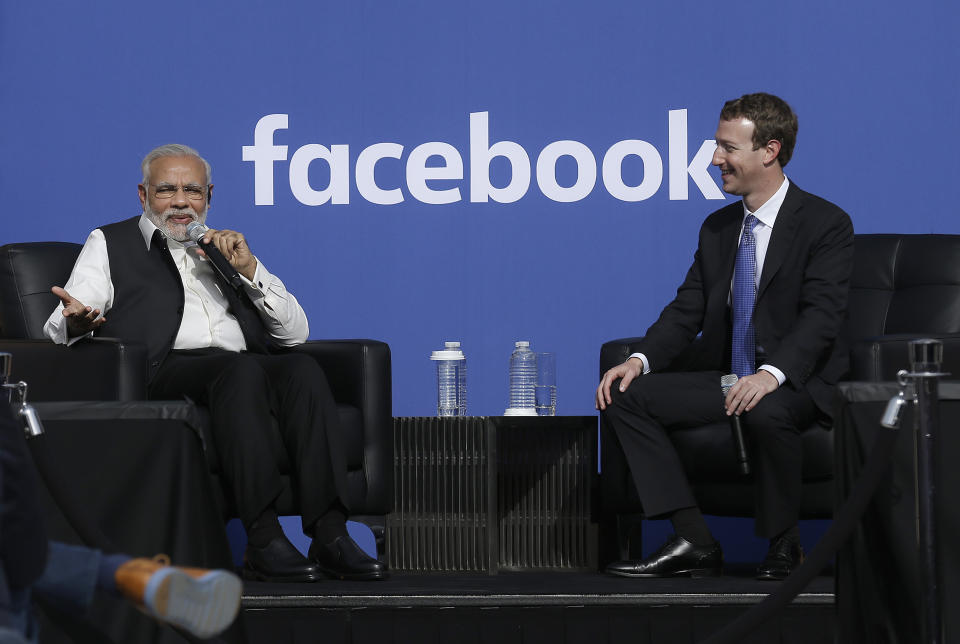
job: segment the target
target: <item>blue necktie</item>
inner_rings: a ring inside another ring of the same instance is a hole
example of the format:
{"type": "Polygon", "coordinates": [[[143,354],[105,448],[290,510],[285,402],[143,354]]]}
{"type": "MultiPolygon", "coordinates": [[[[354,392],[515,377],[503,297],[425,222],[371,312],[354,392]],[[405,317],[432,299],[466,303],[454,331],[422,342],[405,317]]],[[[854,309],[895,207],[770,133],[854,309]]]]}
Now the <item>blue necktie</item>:
{"type": "Polygon", "coordinates": [[[734,276],[732,304],[733,308],[733,324],[731,362],[732,372],[741,377],[756,373],[756,345],[754,325],[752,320],[756,296],[756,240],[752,231],[759,221],[754,215],[748,215],[744,221],[743,231],[737,255],[734,276]]]}

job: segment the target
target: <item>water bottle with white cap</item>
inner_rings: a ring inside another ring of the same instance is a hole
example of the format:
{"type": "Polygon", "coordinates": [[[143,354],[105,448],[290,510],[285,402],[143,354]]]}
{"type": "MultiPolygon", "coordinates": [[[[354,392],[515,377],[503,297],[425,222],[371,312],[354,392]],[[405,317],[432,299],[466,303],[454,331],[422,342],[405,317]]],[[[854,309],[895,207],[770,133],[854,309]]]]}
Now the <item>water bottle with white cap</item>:
{"type": "Polygon", "coordinates": [[[536,354],[531,350],[529,341],[517,341],[510,359],[509,380],[509,405],[503,415],[508,416],[536,416],[535,390],[537,379],[537,361],[536,354]]]}
{"type": "Polygon", "coordinates": [[[466,416],[467,412],[466,393],[466,363],[465,356],[458,341],[447,341],[443,350],[433,351],[430,358],[437,366],[437,380],[438,384],[437,413],[438,417],[459,416],[466,416]]]}

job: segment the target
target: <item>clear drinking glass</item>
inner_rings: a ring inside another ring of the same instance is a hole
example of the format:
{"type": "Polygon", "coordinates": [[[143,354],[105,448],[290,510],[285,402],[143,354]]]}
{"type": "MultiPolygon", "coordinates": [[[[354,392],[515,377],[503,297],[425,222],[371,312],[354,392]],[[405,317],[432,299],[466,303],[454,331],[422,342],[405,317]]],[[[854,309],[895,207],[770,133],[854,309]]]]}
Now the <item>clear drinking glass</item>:
{"type": "Polygon", "coordinates": [[[535,401],[537,416],[556,416],[556,409],[557,376],[556,367],[556,357],[554,353],[546,352],[537,353],[537,379],[535,389],[535,401]]]}

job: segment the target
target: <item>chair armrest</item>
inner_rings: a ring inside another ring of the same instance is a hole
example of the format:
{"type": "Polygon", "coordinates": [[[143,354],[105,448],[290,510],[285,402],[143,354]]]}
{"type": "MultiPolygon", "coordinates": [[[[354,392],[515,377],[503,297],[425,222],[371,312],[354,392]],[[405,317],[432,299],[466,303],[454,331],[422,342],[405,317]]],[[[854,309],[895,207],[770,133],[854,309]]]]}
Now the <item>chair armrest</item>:
{"type": "MultiPolygon", "coordinates": [[[[600,485],[602,504],[602,510],[606,513],[618,513],[635,512],[641,505],[621,447],[612,430],[607,425],[604,417],[601,413],[599,424],[600,458],[600,485]]],[[[599,378],[603,377],[604,373],[611,368],[626,361],[630,355],[636,351],[636,345],[644,338],[640,337],[613,339],[601,345],[599,363],[599,378]]]]}
{"type": "Polygon", "coordinates": [[[631,337],[612,340],[607,342],[602,345],[600,354],[599,371],[600,378],[609,369],[626,361],[632,353],[636,353],[636,347],[644,337],[631,337]]]}
{"type": "Polygon", "coordinates": [[[24,380],[29,385],[28,396],[30,401],[81,400],[126,401],[146,399],[146,347],[138,343],[129,343],[113,338],[94,338],[81,341],[71,346],[60,345],[46,340],[0,339],[0,351],[12,353],[11,382],[24,380]]]}
{"type": "Polygon", "coordinates": [[[352,340],[329,340],[309,341],[290,350],[305,353],[315,358],[324,370],[334,398],[338,404],[352,405],[360,410],[363,433],[363,456],[362,467],[367,484],[363,509],[351,504],[355,511],[360,509],[362,514],[386,514],[391,510],[393,501],[393,436],[391,356],[389,346],[385,343],[373,340],[356,339],[352,340]]]}
{"type": "Polygon", "coordinates": [[[346,340],[312,340],[289,350],[309,354],[320,364],[326,374],[336,402],[354,405],[371,414],[380,414],[392,420],[391,361],[389,346],[381,341],[361,339],[346,340]]]}
{"type": "Polygon", "coordinates": [[[844,380],[863,381],[895,381],[897,371],[910,368],[908,346],[910,341],[923,338],[937,339],[943,343],[943,361],[942,370],[951,373],[954,378],[960,377],[960,334],[893,334],[864,339],[853,344],[850,354],[850,376],[844,380]]]}

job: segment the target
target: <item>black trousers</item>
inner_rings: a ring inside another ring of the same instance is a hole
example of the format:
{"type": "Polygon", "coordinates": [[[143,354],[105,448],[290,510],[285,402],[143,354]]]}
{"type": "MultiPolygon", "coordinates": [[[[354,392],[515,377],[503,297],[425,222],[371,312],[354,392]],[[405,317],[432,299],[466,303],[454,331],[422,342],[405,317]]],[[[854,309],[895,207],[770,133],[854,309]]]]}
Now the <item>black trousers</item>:
{"type": "Polygon", "coordinates": [[[338,501],[346,508],[346,467],[342,449],[338,445],[338,413],[325,374],[314,359],[304,354],[265,355],[245,352],[240,353],[211,348],[170,352],[149,386],[150,399],[176,399],[187,396],[210,409],[212,435],[220,461],[220,468],[245,527],[274,503],[282,488],[277,444],[285,450],[300,493],[303,528],[307,534],[317,519],[338,501]]]}
{"type": "MultiPolygon", "coordinates": [[[[721,371],[652,373],[636,378],[624,393],[619,393],[619,380],[611,386],[612,402],[603,413],[605,420],[615,433],[622,447],[646,516],[653,518],[665,516],[676,510],[698,505],[670,436],[671,431],[721,422],[726,419],[720,385],[721,371]]],[[[751,448],[751,464],[755,473],[756,535],[771,538],[797,523],[800,503],[802,462],[800,433],[817,419],[819,412],[807,391],[784,385],[763,398],[753,410],[740,417],[751,448]]],[[[732,453],[717,454],[717,458],[734,458],[732,453]]]]}

